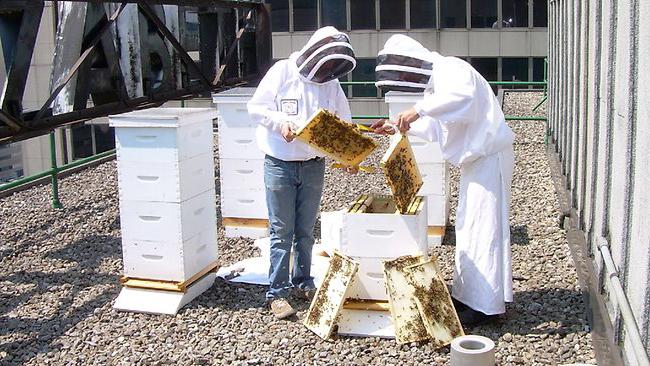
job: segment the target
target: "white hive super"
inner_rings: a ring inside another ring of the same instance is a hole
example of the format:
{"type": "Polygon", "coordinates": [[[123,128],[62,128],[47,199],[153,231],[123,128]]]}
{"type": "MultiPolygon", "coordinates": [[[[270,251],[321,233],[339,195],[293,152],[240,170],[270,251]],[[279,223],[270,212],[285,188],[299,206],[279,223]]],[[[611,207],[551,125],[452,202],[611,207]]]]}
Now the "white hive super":
{"type": "Polygon", "coordinates": [[[218,254],[216,234],[216,213],[212,122],[216,115],[213,109],[191,109],[158,108],[128,113],[110,117],[110,125],[115,128],[124,268],[125,277],[167,281],[185,281],[216,261],[218,254]]]}
{"type": "MultiPolygon", "coordinates": [[[[427,197],[428,226],[433,227],[445,227],[448,221],[449,203],[449,165],[443,158],[438,142],[430,142],[414,136],[409,136],[409,140],[419,168],[424,184],[418,194],[427,197]]],[[[423,97],[422,94],[416,93],[394,92],[388,92],[385,97],[386,102],[389,108],[389,114],[390,118],[394,118],[401,112],[411,107],[419,100],[423,97]]],[[[442,238],[436,235],[430,235],[428,239],[429,246],[439,245],[442,238]]]]}
{"type": "Polygon", "coordinates": [[[265,225],[260,226],[259,221],[268,220],[263,173],[264,165],[264,153],[259,150],[256,141],[256,132],[257,124],[252,121],[247,110],[247,103],[255,92],[255,88],[235,88],[213,95],[213,101],[219,114],[218,123],[221,193],[221,209],[224,220],[225,233],[227,237],[235,237],[240,236],[256,238],[268,235],[268,230],[265,225]],[[243,223],[247,219],[252,219],[258,221],[257,225],[248,226],[243,223]],[[243,224],[235,224],[232,220],[238,221],[243,224]]]}
{"type": "Polygon", "coordinates": [[[358,299],[388,301],[388,296],[385,289],[383,260],[391,260],[404,255],[427,255],[427,213],[426,200],[421,207],[415,214],[403,214],[395,213],[394,205],[390,210],[372,210],[368,213],[356,213],[344,212],[342,218],[339,250],[359,263],[359,268],[355,280],[348,290],[347,296],[358,299]]]}

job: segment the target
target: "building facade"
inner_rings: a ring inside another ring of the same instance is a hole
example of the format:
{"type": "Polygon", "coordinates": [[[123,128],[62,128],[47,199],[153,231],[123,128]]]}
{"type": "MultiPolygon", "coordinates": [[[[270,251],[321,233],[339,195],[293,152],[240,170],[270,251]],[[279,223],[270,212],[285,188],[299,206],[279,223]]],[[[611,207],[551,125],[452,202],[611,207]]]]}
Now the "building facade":
{"type": "MultiPolygon", "coordinates": [[[[603,313],[604,327],[591,333],[608,337],[604,340],[620,346],[624,363],[630,365],[650,365],[647,354],[650,349],[650,226],[646,223],[650,198],[650,128],[648,122],[650,118],[650,84],[645,83],[650,80],[650,2],[640,0],[580,2],[564,0],[550,0],[549,112],[551,135],[567,192],[566,207],[571,216],[568,238],[585,251],[582,260],[594,270],[594,281],[587,281],[593,313],[603,313]]],[[[614,364],[604,360],[603,364],[614,364]]]]}
{"type": "MultiPolygon", "coordinates": [[[[544,60],[547,54],[547,0],[269,0],[272,7],[273,55],[275,59],[285,58],[305,44],[313,32],[321,26],[332,25],[349,33],[358,59],[357,67],[345,80],[374,81],[375,57],[387,39],[393,34],[404,33],[418,40],[426,47],[444,54],[464,58],[489,80],[542,81],[544,60]]],[[[24,97],[25,109],[38,109],[49,95],[55,34],[55,7],[50,1],[46,3],[24,97]]],[[[114,148],[114,138],[105,118],[60,129],[55,132],[57,144],[57,159],[60,164],[114,148]]],[[[35,174],[48,169],[51,163],[48,136],[43,136],[18,143],[11,150],[11,160],[17,163],[13,173],[35,174]]],[[[388,111],[377,89],[371,85],[355,85],[344,88],[351,101],[353,115],[385,115],[388,111]]],[[[181,42],[191,51],[196,51],[198,36],[196,9],[185,8],[184,18],[187,28],[181,42]]],[[[194,99],[183,103],[173,102],[168,106],[211,106],[209,99],[194,99]]],[[[0,80],[4,80],[4,67],[0,67],[0,80]]]]}
{"type": "MultiPolygon", "coordinates": [[[[347,79],[357,81],[374,81],[375,58],[387,39],[394,34],[407,34],[420,42],[426,47],[444,55],[461,57],[469,62],[490,81],[543,81],[544,59],[547,55],[547,0],[272,0],[273,57],[277,59],[285,58],[305,44],[314,30],[329,24],[348,33],[358,59],[356,68],[347,79]]],[[[353,113],[366,115],[387,114],[386,106],[379,100],[381,96],[374,86],[349,86],[346,91],[351,100],[353,113]]]]}

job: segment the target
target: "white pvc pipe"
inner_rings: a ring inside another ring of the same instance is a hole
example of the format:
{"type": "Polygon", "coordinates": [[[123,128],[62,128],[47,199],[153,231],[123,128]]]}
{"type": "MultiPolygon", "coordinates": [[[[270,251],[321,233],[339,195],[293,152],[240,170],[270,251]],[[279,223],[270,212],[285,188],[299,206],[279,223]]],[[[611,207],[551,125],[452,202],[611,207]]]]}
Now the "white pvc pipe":
{"type": "Polygon", "coordinates": [[[601,253],[609,280],[612,287],[613,293],[619,306],[627,336],[629,339],[638,365],[643,366],[650,366],[650,362],[640,335],[635,318],[624,291],[621,284],[618,272],[612,258],[611,253],[607,245],[600,245],[599,249],[601,253]]]}

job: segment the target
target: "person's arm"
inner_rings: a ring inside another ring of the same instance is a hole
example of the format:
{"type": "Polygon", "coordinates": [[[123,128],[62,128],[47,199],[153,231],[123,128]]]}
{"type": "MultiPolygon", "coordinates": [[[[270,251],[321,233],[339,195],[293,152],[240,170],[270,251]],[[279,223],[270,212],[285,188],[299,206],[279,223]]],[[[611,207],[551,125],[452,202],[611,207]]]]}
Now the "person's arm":
{"type": "Polygon", "coordinates": [[[249,114],[254,121],[269,129],[278,133],[282,133],[283,126],[289,119],[287,114],[278,110],[276,100],[276,96],[284,81],[285,77],[284,63],[281,60],[271,67],[260,82],[253,96],[248,102],[247,107],[249,114]]]}
{"type": "Polygon", "coordinates": [[[416,103],[413,109],[419,117],[423,117],[427,116],[445,122],[463,122],[473,118],[474,109],[474,105],[473,101],[476,89],[475,81],[471,71],[464,69],[458,69],[444,76],[436,74],[437,77],[444,77],[444,79],[435,83],[436,88],[433,93],[427,95],[421,100],[416,103]]]}

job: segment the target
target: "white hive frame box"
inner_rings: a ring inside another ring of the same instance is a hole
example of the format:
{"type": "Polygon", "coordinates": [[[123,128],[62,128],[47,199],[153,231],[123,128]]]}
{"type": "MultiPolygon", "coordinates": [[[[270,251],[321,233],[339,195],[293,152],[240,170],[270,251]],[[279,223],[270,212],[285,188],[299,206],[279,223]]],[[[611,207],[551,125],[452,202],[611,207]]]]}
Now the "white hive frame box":
{"type": "Polygon", "coordinates": [[[237,237],[260,238],[268,235],[268,216],[263,175],[264,153],[257,147],[256,134],[257,124],[250,118],[247,108],[247,103],[255,92],[255,88],[247,87],[240,87],[213,94],[213,102],[219,114],[218,121],[219,160],[221,189],[221,215],[226,237],[237,237]]]}
{"type": "Polygon", "coordinates": [[[115,128],[124,267],[123,288],[113,307],[121,310],[174,315],[179,309],[212,285],[215,279],[214,271],[218,255],[216,228],[216,216],[212,122],[216,115],[215,110],[199,108],[156,108],[109,117],[110,125],[115,128]]]}
{"type": "MultiPolygon", "coordinates": [[[[430,142],[414,136],[407,136],[423,179],[424,184],[418,194],[427,197],[428,223],[429,228],[428,243],[429,247],[441,245],[449,215],[449,165],[443,158],[438,142],[430,142]]],[[[422,93],[411,93],[391,91],[386,94],[385,100],[388,105],[390,118],[394,118],[401,112],[411,107],[419,100],[423,98],[422,93]]]]}

